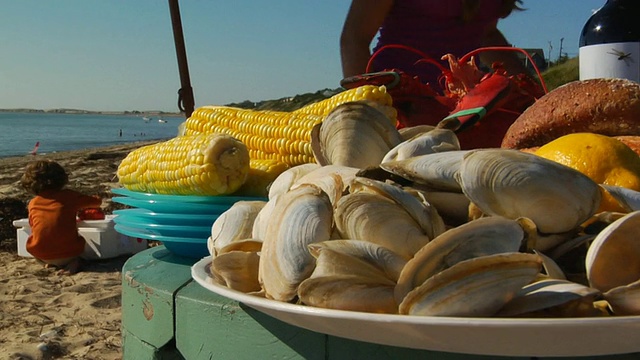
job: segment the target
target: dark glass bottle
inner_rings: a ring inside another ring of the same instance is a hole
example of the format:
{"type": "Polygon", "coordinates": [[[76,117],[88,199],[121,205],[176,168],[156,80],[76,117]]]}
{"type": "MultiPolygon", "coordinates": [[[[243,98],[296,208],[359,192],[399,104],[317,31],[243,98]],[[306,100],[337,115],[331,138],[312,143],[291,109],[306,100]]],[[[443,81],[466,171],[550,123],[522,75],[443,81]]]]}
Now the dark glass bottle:
{"type": "Polygon", "coordinates": [[[581,80],[596,78],[626,78],[640,83],[640,0],[608,0],[605,5],[591,16],[582,30],[579,43],[579,71],[581,80]]]}

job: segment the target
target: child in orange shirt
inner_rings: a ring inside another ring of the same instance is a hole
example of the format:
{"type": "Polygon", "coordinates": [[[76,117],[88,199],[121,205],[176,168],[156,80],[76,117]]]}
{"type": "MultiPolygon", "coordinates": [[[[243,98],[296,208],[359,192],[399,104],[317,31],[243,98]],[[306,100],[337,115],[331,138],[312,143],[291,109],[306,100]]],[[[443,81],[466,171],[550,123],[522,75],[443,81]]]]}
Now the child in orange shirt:
{"type": "Polygon", "coordinates": [[[61,269],[60,274],[73,274],[79,271],[80,257],[84,250],[85,240],[78,232],[76,220],[76,215],[79,210],[87,208],[98,208],[101,204],[101,198],[94,196],[88,196],[73,190],[63,188],[68,182],[68,175],[62,166],[55,161],[45,160],[39,160],[28,164],[21,180],[21,185],[28,191],[36,195],[28,204],[29,222],[32,232],[27,241],[26,250],[47,267],[53,266],[61,269]]]}

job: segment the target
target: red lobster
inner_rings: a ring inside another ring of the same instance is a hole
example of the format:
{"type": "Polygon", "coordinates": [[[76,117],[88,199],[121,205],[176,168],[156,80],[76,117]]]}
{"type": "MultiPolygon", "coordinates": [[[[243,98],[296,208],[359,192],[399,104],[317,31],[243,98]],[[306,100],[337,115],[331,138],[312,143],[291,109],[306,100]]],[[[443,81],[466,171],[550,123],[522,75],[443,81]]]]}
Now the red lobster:
{"type": "Polygon", "coordinates": [[[401,45],[387,45],[374,53],[367,67],[367,73],[343,79],[340,83],[344,88],[352,88],[368,84],[377,85],[385,85],[393,100],[394,106],[398,112],[398,128],[427,124],[450,129],[456,132],[463,149],[500,147],[504,135],[509,127],[524,110],[548,91],[538,69],[528,53],[522,49],[510,47],[486,47],[477,49],[458,59],[450,54],[443,56],[442,60],[448,60],[450,69],[448,69],[418,50],[401,45]],[[428,84],[423,83],[417,78],[395,69],[369,73],[373,58],[382,51],[390,48],[398,48],[415,52],[424,57],[415,64],[425,62],[437,66],[442,73],[440,81],[445,94],[440,94],[428,84]],[[500,63],[493,63],[491,72],[486,74],[479,70],[475,63],[475,56],[484,51],[519,51],[529,58],[540,80],[540,85],[525,74],[507,76],[506,71],[500,63]]]}

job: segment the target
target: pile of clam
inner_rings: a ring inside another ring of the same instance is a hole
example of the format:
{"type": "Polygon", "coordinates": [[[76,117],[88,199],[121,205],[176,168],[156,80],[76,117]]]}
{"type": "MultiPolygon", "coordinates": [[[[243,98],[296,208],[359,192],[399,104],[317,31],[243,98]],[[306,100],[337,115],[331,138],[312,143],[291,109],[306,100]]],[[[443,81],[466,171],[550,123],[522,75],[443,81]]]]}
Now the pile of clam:
{"type": "Polygon", "coordinates": [[[449,130],[423,126],[399,130],[382,113],[360,102],[340,105],[311,134],[316,163],[298,166],[285,171],[271,184],[267,201],[239,201],[214,222],[208,244],[212,259],[210,270],[213,280],[229,288],[270,299],[318,307],[356,311],[433,316],[572,317],[622,315],[640,315],[640,210],[638,193],[626,189],[607,187],[630,210],[626,213],[597,213],[603,187],[575,170],[525,152],[503,149],[461,150],[455,134],[449,130]]]}

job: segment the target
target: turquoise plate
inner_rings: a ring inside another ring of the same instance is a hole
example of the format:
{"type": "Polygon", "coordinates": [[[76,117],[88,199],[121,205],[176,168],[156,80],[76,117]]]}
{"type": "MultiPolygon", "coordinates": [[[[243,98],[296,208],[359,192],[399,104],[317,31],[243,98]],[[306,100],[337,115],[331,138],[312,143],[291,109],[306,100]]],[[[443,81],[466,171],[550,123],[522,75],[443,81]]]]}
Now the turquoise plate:
{"type": "Polygon", "coordinates": [[[141,219],[124,215],[119,215],[114,218],[113,223],[140,230],[150,234],[164,236],[174,236],[190,238],[200,238],[202,237],[207,238],[211,233],[211,226],[174,225],[154,224],[141,219]]]}
{"type": "Polygon", "coordinates": [[[231,207],[233,203],[222,203],[218,204],[214,203],[196,203],[168,201],[155,200],[147,199],[148,200],[126,197],[113,197],[112,201],[126,205],[139,208],[150,210],[154,212],[165,213],[197,214],[220,215],[231,207]]]}
{"type": "Polygon", "coordinates": [[[237,201],[246,200],[252,201],[255,200],[266,200],[266,198],[256,197],[228,196],[202,196],[180,195],[171,195],[155,194],[133,191],[122,188],[112,188],[111,192],[118,195],[121,195],[136,199],[145,200],[151,200],[171,202],[205,204],[224,204],[231,205],[237,201]]]}
{"type": "Polygon", "coordinates": [[[177,237],[154,235],[136,228],[116,224],[114,227],[117,232],[132,237],[150,240],[160,241],[168,250],[177,255],[193,258],[201,258],[210,255],[207,246],[207,238],[199,238],[177,237]]]}
{"type": "Polygon", "coordinates": [[[210,228],[218,217],[216,215],[186,214],[164,213],[158,213],[150,210],[137,208],[133,208],[129,209],[114,210],[113,214],[120,216],[125,216],[129,219],[141,222],[146,222],[150,224],[169,225],[194,226],[206,226],[210,228]]]}

